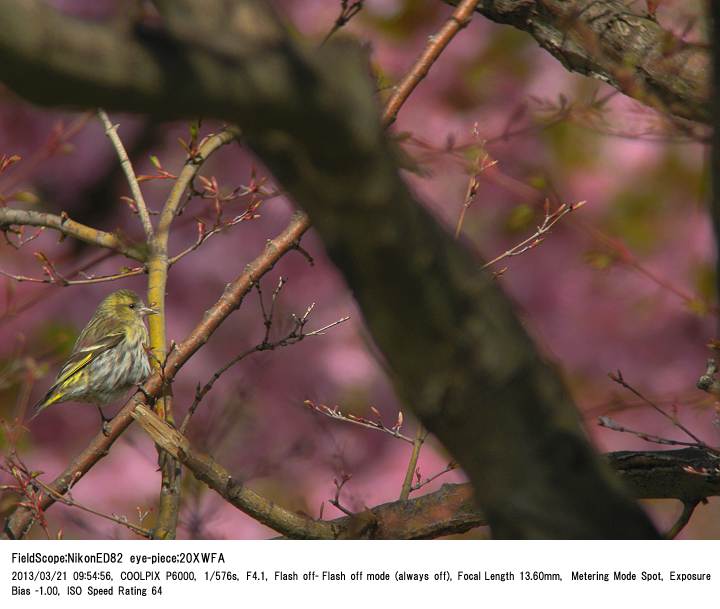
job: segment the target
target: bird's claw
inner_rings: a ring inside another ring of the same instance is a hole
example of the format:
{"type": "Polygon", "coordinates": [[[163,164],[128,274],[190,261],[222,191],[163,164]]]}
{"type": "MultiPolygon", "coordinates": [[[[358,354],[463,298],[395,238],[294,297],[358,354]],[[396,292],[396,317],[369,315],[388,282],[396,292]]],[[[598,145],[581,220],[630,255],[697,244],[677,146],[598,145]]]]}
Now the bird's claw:
{"type": "Polygon", "coordinates": [[[101,407],[98,406],[98,411],[101,417],[102,425],[102,432],[104,436],[109,437],[110,433],[109,423],[112,419],[105,416],[103,412],[101,407]]]}
{"type": "Polygon", "coordinates": [[[143,386],[139,384],[139,385],[136,386],[137,391],[143,394],[148,405],[152,406],[155,402],[155,397],[150,394],[145,390],[143,386]]]}

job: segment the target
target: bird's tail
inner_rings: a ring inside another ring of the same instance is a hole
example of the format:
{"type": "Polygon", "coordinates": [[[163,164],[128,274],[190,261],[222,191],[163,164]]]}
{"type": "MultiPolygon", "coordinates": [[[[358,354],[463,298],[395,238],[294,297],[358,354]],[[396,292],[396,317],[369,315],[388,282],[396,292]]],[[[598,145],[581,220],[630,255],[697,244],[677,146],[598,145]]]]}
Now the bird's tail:
{"type": "Polygon", "coordinates": [[[30,422],[34,420],[47,406],[45,403],[45,399],[41,400],[41,401],[34,405],[32,414],[26,422],[30,422]]]}
{"type": "Polygon", "coordinates": [[[55,391],[55,388],[53,388],[36,404],[33,408],[33,414],[27,421],[30,422],[36,418],[40,413],[53,404],[61,400],[63,393],[55,391]]]}

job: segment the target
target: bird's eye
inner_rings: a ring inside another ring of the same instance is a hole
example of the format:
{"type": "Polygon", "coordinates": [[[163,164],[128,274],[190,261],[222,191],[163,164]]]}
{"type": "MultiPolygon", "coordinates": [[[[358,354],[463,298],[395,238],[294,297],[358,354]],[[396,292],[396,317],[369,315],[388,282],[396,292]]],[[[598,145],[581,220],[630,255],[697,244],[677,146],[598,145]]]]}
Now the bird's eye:
{"type": "Polygon", "coordinates": [[[134,309],[136,308],[136,304],[134,303],[128,304],[129,308],[134,309]]]}

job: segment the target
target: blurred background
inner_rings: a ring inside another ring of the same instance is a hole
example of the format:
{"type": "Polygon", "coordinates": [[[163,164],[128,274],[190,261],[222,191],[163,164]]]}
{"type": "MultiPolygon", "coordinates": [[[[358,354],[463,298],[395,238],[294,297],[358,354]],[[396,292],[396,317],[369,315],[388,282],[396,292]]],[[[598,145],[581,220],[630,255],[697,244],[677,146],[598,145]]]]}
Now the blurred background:
{"type": "MultiPolygon", "coordinates": [[[[708,444],[720,445],[715,402],[695,388],[717,330],[713,240],[706,210],[707,174],[703,131],[673,123],[597,81],[569,73],[528,35],[478,16],[458,35],[408,101],[392,130],[405,159],[407,181],[449,230],[456,230],[471,179],[477,179],[477,191],[461,223],[462,238],[488,261],[534,234],[548,210],[585,200],[586,205],[562,218],[538,246],[492,266],[542,351],[560,366],[586,421],[588,433],[600,451],[661,449],[635,436],[598,427],[596,417],[604,415],[629,428],[674,439],[684,439],[672,425],[607,376],[620,369],[627,383],[673,413],[708,444]]],[[[335,421],[303,406],[306,399],[364,417],[394,424],[402,410],[404,433],[412,437],[416,427],[408,408],[398,401],[346,285],[326,258],[320,241],[311,233],[302,240],[314,266],[299,252],[289,252],[261,284],[267,298],[281,277],[288,279],[276,306],[272,338],[290,330],[292,317],[314,303],[309,331],[350,315],[348,322],[291,346],[250,356],[226,373],[202,402],[187,431],[192,441],[261,493],[294,510],[331,519],[343,514],[327,502],[335,496],[335,482],[350,475],[341,492],[342,504],[354,511],[398,498],[412,446],[386,434],[335,421]]],[[[140,239],[142,227],[123,197],[129,194],[115,155],[95,115],[38,109],[0,88],[0,153],[21,157],[0,175],[0,202],[12,198],[12,206],[67,214],[75,220],[140,239]]],[[[0,418],[12,420],[42,397],[100,299],[121,286],[145,292],[145,276],[115,282],[65,287],[0,277],[0,418]]],[[[286,225],[293,208],[281,195],[263,200],[256,217],[215,236],[171,268],[167,298],[169,339],[181,341],[244,266],[286,225]]],[[[451,12],[443,2],[429,0],[366,0],[362,11],[334,36],[354,38],[369,46],[381,100],[451,12]]],[[[103,512],[121,514],[151,526],[160,483],[155,448],[141,429],[130,428],[72,492],[76,500],[103,512]]],[[[69,402],[52,408],[30,424],[17,447],[24,462],[50,481],[99,429],[99,417],[93,407],[69,402]]],[[[177,416],[182,417],[194,398],[195,387],[233,357],[261,341],[265,330],[257,296],[254,292],[179,374],[173,386],[177,416]]],[[[113,273],[132,263],[46,231],[19,249],[0,241],[0,272],[37,278],[44,276],[35,252],[45,254],[63,277],[113,273]]],[[[187,157],[179,139],[190,139],[189,123],[160,123],[146,118],[112,115],[139,174],[177,173],[187,157]]],[[[187,474],[179,538],[266,538],[274,533],[230,506],[187,474]]],[[[248,151],[235,144],[220,150],[200,172],[218,180],[222,194],[259,179],[273,180],[248,151]]],[[[300,35],[320,44],[338,16],[340,2],[305,0],[274,3],[300,35]]],[[[58,504],[48,514],[51,531],[67,538],[132,537],[128,529],[58,504]]],[[[664,0],[657,13],[661,25],[691,39],[702,38],[701,2],[664,0]]],[[[213,224],[213,202],[194,198],[174,226],[170,247],[175,254],[196,241],[196,217],[213,224]]],[[[108,20],[129,9],[127,2],[108,0],[57,0],[51,4],[86,19],[108,20]]],[[[699,507],[681,538],[720,538],[720,500],[699,507]]],[[[421,480],[441,472],[452,458],[430,438],[418,461],[421,480]]],[[[678,501],[644,503],[662,530],[670,526],[682,509],[678,501]]],[[[150,208],[159,211],[172,182],[154,178],[141,184],[150,208]]],[[[456,469],[425,485],[412,496],[464,478],[456,469]]],[[[224,204],[225,218],[241,213],[251,201],[244,196],[224,204]]],[[[0,496],[0,512],[9,508],[11,498],[0,496]]],[[[479,528],[465,537],[485,537],[489,532],[479,528]]],[[[220,126],[202,122],[201,135],[220,126]]],[[[3,432],[0,447],[5,454],[10,440],[3,432]]],[[[21,240],[36,235],[28,228],[21,240]]]]}

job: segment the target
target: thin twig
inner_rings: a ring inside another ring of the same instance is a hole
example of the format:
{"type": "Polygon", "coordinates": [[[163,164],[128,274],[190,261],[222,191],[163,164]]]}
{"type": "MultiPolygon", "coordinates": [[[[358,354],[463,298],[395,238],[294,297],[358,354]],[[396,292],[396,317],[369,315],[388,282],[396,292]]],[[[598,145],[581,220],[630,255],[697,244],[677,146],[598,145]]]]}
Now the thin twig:
{"type": "Polygon", "coordinates": [[[124,146],[117,133],[118,125],[113,125],[110,120],[106,112],[101,109],[97,109],[98,116],[105,129],[105,133],[110,140],[116,152],[130,188],[148,243],[151,241],[154,235],[154,231],[146,203],[143,196],[135,173],[124,146]]]}
{"type": "MultiPolygon", "coordinates": [[[[480,186],[480,174],[489,168],[497,164],[496,160],[490,159],[489,155],[485,149],[483,143],[479,151],[473,164],[473,169],[469,180],[460,214],[456,226],[455,235],[456,239],[460,236],[467,211],[474,200],[480,186]]],[[[477,134],[477,124],[474,129],[477,134]]]]}
{"type": "Polygon", "coordinates": [[[44,491],[52,496],[57,501],[67,506],[74,507],[80,510],[119,524],[126,527],[135,533],[145,538],[152,539],[152,534],[150,530],[130,522],[126,517],[113,514],[107,514],[81,504],[71,497],[70,492],[64,495],[60,494],[51,487],[42,482],[39,478],[35,477],[34,482],[40,486],[44,491]]]}
{"type": "Polygon", "coordinates": [[[545,216],[543,222],[531,236],[511,248],[483,265],[481,268],[486,269],[491,266],[504,259],[521,255],[529,250],[534,248],[541,244],[553,226],[569,213],[576,210],[584,205],[587,201],[581,201],[577,203],[568,205],[564,204],[560,205],[554,212],[550,213],[549,208],[549,201],[546,200],[545,209],[545,216]]]}
{"type": "Polygon", "coordinates": [[[610,373],[608,376],[615,382],[619,384],[632,393],[637,397],[650,406],[657,412],[667,419],[675,426],[695,441],[696,445],[709,449],[708,445],[692,432],[679,422],[677,418],[669,414],[652,401],[644,396],[637,390],[625,381],[619,369],[616,374],[610,373]]]}
{"type": "MultiPolygon", "coordinates": [[[[58,292],[47,293],[44,291],[40,294],[38,294],[22,303],[15,305],[11,302],[11,298],[8,294],[6,309],[0,316],[0,325],[5,323],[41,302],[44,302],[58,292]]],[[[111,250],[105,250],[95,257],[89,260],[67,273],[64,277],[74,277],[78,275],[82,275],[88,270],[118,253],[111,250]]],[[[12,284],[8,281],[9,288],[12,284]]]]}
{"type": "MultiPolygon", "coordinates": [[[[4,176],[0,188],[0,203],[4,200],[3,194],[11,191],[17,186],[28,181],[33,176],[44,161],[58,154],[63,154],[66,145],[83,130],[92,117],[92,112],[85,112],[74,119],[67,127],[62,120],[55,123],[46,141],[28,158],[24,159],[11,175],[4,176]]],[[[10,160],[12,160],[15,155],[11,155],[10,160]]]]}
{"type": "Polygon", "coordinates": [[[284,286],[287,282],[287,280],[281,276],[276,287],[273,291],[269,311],[266,311],[260,283],[258,282],[255,287],[259,297],[259,302],[265,328],[263,343],[269,342],[269,336],[271,331],[275,306],[278,297],[284,286]]]}
{"type": "Polygon", "coordinates": [[[114,281],[140,275],[146,272],[145,267],[135,267],[133,268],[116,274],[99,276],[89,276],[83,279],[69,280],[58,274],[52,277],[44,278],[39,278],[9,273],[0,269],[0,275],[4,276],[20,283],[24,282],[59,285],[65,287],[77,285],[84,285],[95,284],[114,281]]]}
{"type": "Polygon", "coordinates": [[[444,469],[430,476],[423,480],[420,480],[419,472],[416,473],[417,481],[411,488],[411,492],[418,490],[440,477],[447,473],[454,470],[458,467],[456,463],[451,460],[444,469]]]}
{"type": "Polygon", "coordinates": [[[5,471],[15,480],[15,484],[8,484],[0,485],[0,491],[7,491],[19,495],[22,499],[18,503],[18,508],[22,508],[32,515],[33,520],[39,523],[46,536],[50,539],[50,532],[43,504],[43,495],[34,482],[34,475],[19,457],[17,453],[17,443],[26,428],[16,420],[14,424],[9,424],[4,421],[0,421],[2,429],[9,441],[10,450],[3,464],[0,464],[0,470],[5,471]]]}
{"type": "Polygon", "coordinates": [[[320,46],[325,45],[330,38],[340,29],[344,26],[363,9],[364,0],[356,0],[351,3],[350,0],[340,0],[340,12],[333,25],[322,41],[320,46]]]}
{"type": "Polygon", "coordinates": [[[469,24],[480,0],[462,0],[438,33],[430,37],[427,45],[422,53],[415,63],[399,84],[394,87],[394,91],[386,105],[382,117],[382,124],[387,127],[394,122],[400,109],[415,88],[426,75],[440,55],[458,32],[469,24]]]}
{"type": "Polygon", "coordinates": [[[204,224],[198,220],[198,236],[195,242],[177,254],[169,258],[168,263],[170,267],[178,262],[187,255],[196,250],[213,236],[223,231],[244,221],[254,219],[259,216],[254,215],[251,211],[246,210],[230,220],[215,226],[211,229],[207,230],[204,224]]]}
{"type": "Polygon", "coordinates": [[[415,440],[399,432],[403,422],[403,415],[401,411],[398,414],[398,418],[396,424],[392,427],[386,427],[380,419],[378,410],[371,406],[370,408],[379,419],[373,420],[351,414],[346,414],[340,411],[337,406],[331,407],[321,404],[316,404],[310,400],[304,400],[304,405],[314,411],[329,417],[333,419],[376,430],[386,433],[394,437],[405,441],[413,445],[415,440]]]}
{"type": "Polygon", "coordinates": [[[608,429],[619,432],[632,434],[648,442],[664,445],[669,445],[693,447],[697,447],[699,446],[697,442],[687,442],[674,440],[643,432],[627,428],[619,424],[608,416],[602,416],[597,418],[599,425],[608,429]]]}
{"type": "Polygon", "coordinates": [[[336,490],[333,498],[328,500],[329,503],[344,513],[349,516],[353,516],[353,512],[341,504],[340,499],[340,495],[343,488],[351,478],[351,474],[343,473],[342,472],[340,480],[334,478],[333,482],[336,490]]]}
{"type": "Polygon", "coordinates": [[[593,226],[578,220],[576,224],[602,246],[610,250],[614,261],[636,272],[665,290],[673,294],[683,301],[689,308],[696,309],[699,304],[704,312],[720,314],[720,307],[700,295],[690,293],[643,265],[625,244],[618,239],[605,234],[593,226]]]}
{"type": "Polygon", "coordinates": [[[281,338],[274,341],[269,340],[270,331],[272,326],[272,317],[277,296],[287,281],[281,277],[273,293],[270,309],[267,311],[263,302],[261,289],[257,283],[256,287],[260,296],[260,303],[265,329],[263,340],[253,347],[239,354],[216,371],[204,386],[197,385],[194,399],[179,429],[180,433],[184,433],[192,417],[195,413],[200,403],[221,376],[231,368],[247,357],[255,353],[270,351],[295,344],[310,336],[321,336],[329,329],[347,321],[351,318],[346,316],[313,331],[305,332],[304,328],[314,307],[314,303],[309,306],[301,318],[292,314],[293,328],[281,338]]]}
{"type": "Polygon", "coordinates": [[[4,239],[8,245],[17,250],[21,249],[22,247],[35,240],[45,231],[46,227],[39,227],[37,231],[29,237],[24,237],[25,229],[25,225],[21,225],[18,227],[4,227],[2,230],[4,239]],[[15,242],[9,237],[9,233],[17,235],[17,242],[15,242]]]}

